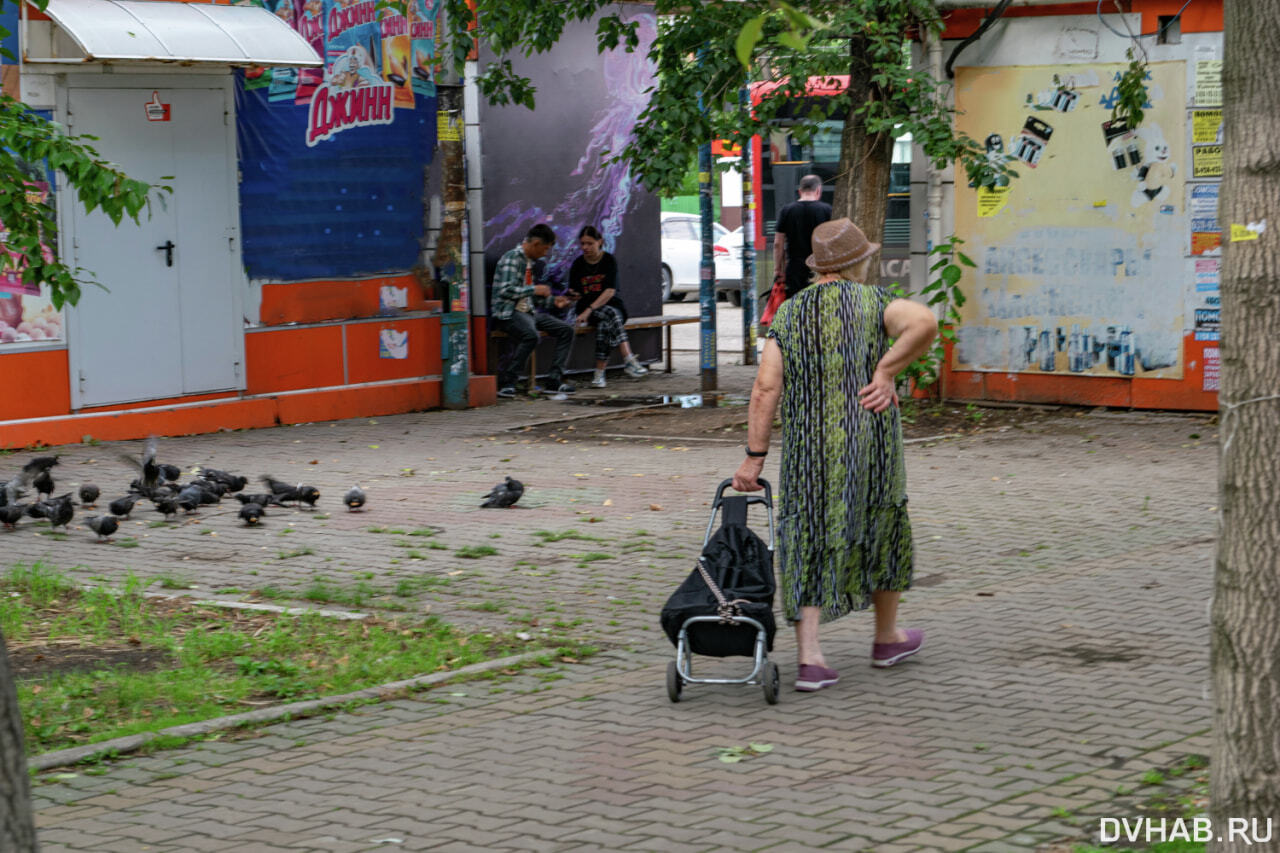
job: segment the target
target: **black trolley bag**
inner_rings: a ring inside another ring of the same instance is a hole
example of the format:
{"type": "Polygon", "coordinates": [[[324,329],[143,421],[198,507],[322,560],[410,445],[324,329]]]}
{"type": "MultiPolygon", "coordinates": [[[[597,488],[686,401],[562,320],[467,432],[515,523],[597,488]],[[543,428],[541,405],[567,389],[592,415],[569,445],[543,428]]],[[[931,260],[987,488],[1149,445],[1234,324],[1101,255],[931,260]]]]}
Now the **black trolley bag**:
{"type": "Polygon", "coordinates": [[[773,607],[776,585],[773,569],[773,506],[771,484],[761,479],[765,495],[723,495],[733,481],[727,479],[718,486],[698,565],[667,600],[659,616],[662,628],[678,651],[668,676],[669,693],[676,702],[684,683],[763,683],[755,679],[763,673],[766,698],[776,702],[776,667],[767,661],[767,651],[772,650],[776,629],[773,607]],[[691,654],[713,657],[754,656],[756,667],[745,679],[695,679],[691,673],[691,654]],[[765,506],[769,514],[770,540],[768,545],[747,526],[748,508],[755,503],[765,506]],[[717,512],[721,514],[721,526],[712,534],[717,512]]]}

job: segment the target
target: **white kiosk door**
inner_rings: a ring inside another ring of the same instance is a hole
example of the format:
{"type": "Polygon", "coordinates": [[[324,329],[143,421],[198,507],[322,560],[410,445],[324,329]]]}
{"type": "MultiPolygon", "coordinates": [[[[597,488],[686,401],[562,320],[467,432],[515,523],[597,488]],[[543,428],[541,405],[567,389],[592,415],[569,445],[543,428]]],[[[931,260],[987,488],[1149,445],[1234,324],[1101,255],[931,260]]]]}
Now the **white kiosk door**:
{"type": "Polygon", "coordinates": [[[98,136],[92,144],[104,158],[118,164],[131,177],[173,188],[155,198],[138,226],[126,218],[117,228],[101,210],[88,214],[69,192],[65,197],[74,263],[107,289],[84,285],[79,303],[68,315],[73,406],[80,408],[243,388],[241,362],[243,346],[238,289],[240,260],[234,165],[233,109],[230,88],[156,88],[119,81],[125,88],[71,87],[67,95],[67,123],[72,134],[98,136]]]}

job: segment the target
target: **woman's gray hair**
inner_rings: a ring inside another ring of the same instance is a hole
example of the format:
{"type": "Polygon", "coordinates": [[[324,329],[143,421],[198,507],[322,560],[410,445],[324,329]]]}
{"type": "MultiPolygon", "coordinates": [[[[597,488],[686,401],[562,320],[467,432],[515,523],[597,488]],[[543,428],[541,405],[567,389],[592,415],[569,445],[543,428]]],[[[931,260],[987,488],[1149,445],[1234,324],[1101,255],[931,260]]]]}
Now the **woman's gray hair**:
{"type": "MultiPolygon", "coordinates": [[[[867,257],[835,272],[841,279],[859,283],[863,283],[869,270],[872,257],[867,257]]],[[[830,273],[821,273],[814,271],[811,276],[811,282],[815,281],[821,276],[830,273]]]]}

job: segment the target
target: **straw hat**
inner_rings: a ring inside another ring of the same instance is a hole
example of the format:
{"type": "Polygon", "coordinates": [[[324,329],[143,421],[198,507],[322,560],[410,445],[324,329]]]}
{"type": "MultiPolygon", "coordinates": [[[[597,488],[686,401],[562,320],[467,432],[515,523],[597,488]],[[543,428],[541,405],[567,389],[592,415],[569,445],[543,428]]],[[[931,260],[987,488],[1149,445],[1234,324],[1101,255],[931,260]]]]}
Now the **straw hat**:
{"type": "Polygon", "coordinates": [[[823,273],[837,272],[867,258],[880,248],[880,244],[869,241],[861,229],[845,217],[823,223],[816,227],[811,236],[812,253],[806,260],[806,265],[816,272],[823,273]]]}

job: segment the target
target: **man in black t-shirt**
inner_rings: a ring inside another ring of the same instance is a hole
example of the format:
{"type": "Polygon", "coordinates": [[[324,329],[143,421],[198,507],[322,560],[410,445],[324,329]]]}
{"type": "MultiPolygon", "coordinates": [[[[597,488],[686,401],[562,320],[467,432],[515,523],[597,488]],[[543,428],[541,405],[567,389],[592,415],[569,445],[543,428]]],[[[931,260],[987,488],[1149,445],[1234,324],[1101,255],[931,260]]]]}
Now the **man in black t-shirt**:
{"type": "Polygon", "coordinates": [[[805,262],[811,252],[811,234],[817,226],[832,219],[832,207],[821,200],[822,182],[818,176],[810,174],[803,177],[799,182],[798,193],[799,200],[786,205],[782,208],[777,217],[774,243],[774,260],[775,270],[779,268],[784,253],[786,258],[786,296],[789,298],[809,284],[810,271],[805,262]]]}

